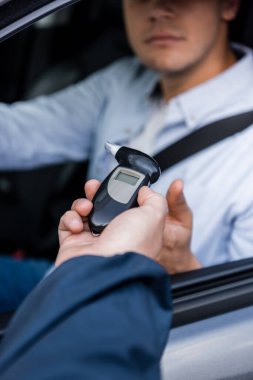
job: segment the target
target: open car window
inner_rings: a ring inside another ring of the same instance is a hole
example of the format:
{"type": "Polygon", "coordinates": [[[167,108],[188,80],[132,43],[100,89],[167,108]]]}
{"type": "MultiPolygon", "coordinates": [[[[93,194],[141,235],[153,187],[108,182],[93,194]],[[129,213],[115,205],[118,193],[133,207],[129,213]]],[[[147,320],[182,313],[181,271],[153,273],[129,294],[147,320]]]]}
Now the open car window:
{"type": "MultiPolygon", "coordinates": [[[[1,63],[0,76],[1,82],[0,101],[7,103],[34,98],[40,95],[54,92],[82,79],[119,58],[131,54],[123,29],[120,6],[118,1],[76,1],[57,0],[23,1],[10,0],[1,4],[0,37],[3,39],[15,34],[1,44],[0,49],[3,59],[1,63]],[[15,60],[13,60],[13,51],[15,51],[15,60]]],[[[36,198],[32,195],[37,194],[38,202],[30,206],[32,223],[25,234],[22,230],[16,234],[16,241],[8,222],[1,230],[3,246],[7,249],[8,245],[20,240],[22,236],[29,235],[28,230],[32,229],[34,237],[31,248],[37,240],[40,248],[48,245],[44,242],[53,241],[53,237],[47,232],[52,229],[42,221],[56,221],[66,205],[66,193],[68,201],[81,193],[73,189],[73,183],[81,189],[85,176],[85,164],[80,162],[80,172],[71,166],[65,171],[61,165],[54,167],[40,169],[40,175],[36,170],[15,172],[7,170],[2,171],[0,181],[0,198],[4,214],[8,209],[13,211],[13,216],[10,221],[15,220],[15,231],[18,225],[25,225],[20,216],[14,217],[18,202],[26,206],[36,198]],[[44,216],[37,221],[35,214],[37,209],[43,209],[44,216]],[[54,216],[50,215],[56,210],[57,199],[61,199],[61,206],[54,216]],[[39,207],[45,200],[50,202],[50,207],[39,207]],[[44,186],[40,186],[38,179],[41,175],[44,186]],[[53,183],[52,178],[59,178],[60,183],[53,183]],[[35,228],[43,229],[36,233],[35,228]],[[55,175],[58,170],[62,173],[55,175]],[[16,189],[23,189],[17,193],[16,189]],[[50,236],[49,240],[44,236],[50,236]]],[[[244,0],[241,13],[231,29],[231,39],[252,46],[253,42],[251,25],[252,3],[244,0]]]]}
{"type": "MultiPolygon", "coordinates": [[[[10,0],[1,4],[0,33],[0,40],[12,36],[0,45],[1,56],[6,58],[1,62],[0,76],[1,82],[0,101],[7,103],[35,98],[40,95],[52,93],[80,80],[120,58],[132,53],[127,43],[124,31],[120,5],[118,1],[109,0],[105,1],[77,1],[57,0],[23,1],[10,0]],[[13,60],[13,51],[15,51],[15,60],[13,60]]],[[[3,215],[10,210],[12,215],[2,228],[0,234],[0,243],[3,249],[9,251],[16,247],[25,245],[26,250],[37,253],[43,257],[45,253],[50,257],[57,247],[57,234],[53,233],[59,217],[73,198],[82,194],[82,186],[86,173],[86,163],[82,162],[76,165],[58,165],[31,171],[14,171],[5,170],[0,173],[0,199],[3,215]],[[24,210],[29,204],[31,225],[25,228],[26,223],[22,218],[22,212],[16,212],[17,204],[22,204],[24,210]],[[12,233],[10,224],[14,221],[16,234],[12,233]],[[33,236],[28,243],[23,237],[28,235],[33,236]],[[38,219],[37,213],[39,209],[43,211],[38,219]],[[59,183],[51,179],[59,177],[59,183]],[[42,187],[38,178],[42,178],[42,187]],[[17,229],[21,224],[23,229],[17,229]]],[[[253,41],[251,24],[252,2],[245,0],[242,4],[241,12],[231,29],[231,40],[253,46],[253,41]]]]}

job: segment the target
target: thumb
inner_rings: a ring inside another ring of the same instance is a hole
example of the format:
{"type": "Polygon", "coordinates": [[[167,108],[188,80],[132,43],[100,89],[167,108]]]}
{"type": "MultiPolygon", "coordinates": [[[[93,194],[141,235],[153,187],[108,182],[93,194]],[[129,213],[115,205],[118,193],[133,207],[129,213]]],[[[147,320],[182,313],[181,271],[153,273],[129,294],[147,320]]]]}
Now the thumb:
{"type": "Polygon", "coordinates": [[[192,212],[187,203],[183,192],[184,184],[182,180],[174,180],[170,186],[166,196],[169,210],[169,216],[181,223],[187,227],[191,228],[192,226],[192,212]]]}
{"type": "Polygon", "coordinates": [[[166,214],[168,211],[168,206],[166,200],[161,194],[157,193],[146,186],[143,186],[140,190],[138,196],[138,203],[140,207],[145,206],[150,206],[154,211],[158,211],[163,214],[166,214]]]}

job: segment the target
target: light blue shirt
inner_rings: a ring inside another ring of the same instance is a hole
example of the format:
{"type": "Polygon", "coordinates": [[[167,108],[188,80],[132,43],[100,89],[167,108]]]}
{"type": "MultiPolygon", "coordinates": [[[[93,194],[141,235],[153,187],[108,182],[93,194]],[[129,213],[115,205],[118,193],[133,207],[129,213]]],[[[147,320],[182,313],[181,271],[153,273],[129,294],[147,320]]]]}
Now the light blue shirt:
{"type": "MultiPolygon", "coordinates": [[[[146,152],[153,155],[190,132],[212,122],[253,108],[253,55],[251,50],[242,46],[237,46],[245,55],[237,63],[216,77],[174,98],[167,104],[162,104],[151,96],[158,79],[157,74],[141,67],[136,58],[126,58],[97,73],[73,86],[50,96],[40,97],[32,101],[15,103],[11,105],[0,104],[0,165],[2,169],[28,168],[71,160],[91,159],[89,177],[101,179],[116,165],[116,160],[104,151],[104,142],[109,141],[113,143],[139,147],[141,142],[146,152]],[[157,117],[161,122],[154,134],[150,125],[154,125],[157,117]]],[[[165,194],[172,180],[181,177],[185,182],[185,194],[194,215],[194,226],[192,242],[192,249],[200,261],[205,265],[211,265],[252,256],[253,250],[253,126],[244,131],[217,144],[179,163],[163,173],[160,179],[152,188],[165,194]]]]}

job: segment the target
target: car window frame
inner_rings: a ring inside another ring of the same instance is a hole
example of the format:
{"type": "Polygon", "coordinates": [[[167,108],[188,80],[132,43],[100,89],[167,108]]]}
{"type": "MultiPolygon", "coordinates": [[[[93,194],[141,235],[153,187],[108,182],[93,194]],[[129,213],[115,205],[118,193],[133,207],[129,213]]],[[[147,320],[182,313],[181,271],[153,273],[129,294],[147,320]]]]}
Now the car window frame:
{"type": "Polygon", "coordinates": [[[20,0],[12,0],[1,6],[0,7],[1,14],[0,23],[0,43],[6,39],[17,33],[27,27],[33,24],[33,23],[50,14],[65,7],[69,6],[81,0],[42,0],[38,3],[30,0],[22,0],[22,6],[20,6],[20,0]]]}

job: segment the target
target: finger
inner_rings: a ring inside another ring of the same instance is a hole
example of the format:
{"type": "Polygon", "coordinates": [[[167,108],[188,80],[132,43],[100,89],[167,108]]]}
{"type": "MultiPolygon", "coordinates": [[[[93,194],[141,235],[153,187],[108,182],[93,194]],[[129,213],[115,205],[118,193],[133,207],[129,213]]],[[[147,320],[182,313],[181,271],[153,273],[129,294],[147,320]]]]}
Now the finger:
{"type": "Polygon", "coordinates": [[[98,180],[93,179],[86,182],[84,187],[86,196],[91,202],[95,194],[99,188],[101,184],[98,180]]]}
{"type": "Polygon", "coordinates": [[[137,199],[139,206],[150,206],[154,211],[158,211],[162,213],[162,214],[166,214],[168,211],[168,206],[165,198],[160,194],[152,190],[149,187],[145,186],[140,189],[138,196],[138,199],[137,199]]]}
{"type": "Polygon", "coordinates": [[[175,180],[170,186],[166,196],[168,204],[169,211],[169,215],[175,219],[182,223],[186,226],[191,227],[192,225],[192,212],[186,201],[183,191],[184,187],[184,185],[183,181],[179,180],[175,180]]]}
{"type": "Polygon", "coordinates": [[[81,198],[74,201],[71,207],[71,210],[77,212],[81,217],[85,217],[89,215],[91,211],[93,206],[92,202],[85,198],[81,198]]]}
{"type": "Polygon", "coordinates": [[[68,211],[61,217],[59,225],[59,230],[64,231],[62,232],[69,231],[73,233],[78,233],[83,230],[83,222],[81,217],[77,212],[73,211],[68,211]]]}
{"type": "Polygon", "coordinates": [[[61,218],[59,224],[58,231],[60,243],[67,237],[72,234],[76,234],[82,232],[83,228],[83,222],[81,216],[75,211],[67,211],[61,218]]]}

